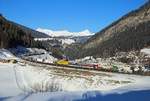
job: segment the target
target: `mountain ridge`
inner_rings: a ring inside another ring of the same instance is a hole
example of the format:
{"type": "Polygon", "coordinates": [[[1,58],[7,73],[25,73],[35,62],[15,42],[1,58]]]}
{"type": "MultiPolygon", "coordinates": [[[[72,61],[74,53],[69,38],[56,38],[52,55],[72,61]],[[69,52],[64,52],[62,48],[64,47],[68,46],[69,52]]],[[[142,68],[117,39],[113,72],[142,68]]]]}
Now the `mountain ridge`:
{"type": "Polygon", "coordinates": [[[91,32],[87,29],[80,32],[71,32],[67,30],[54,31],[52,30],[40,28],[37,28],[37,31],[42,32],[50,36],[51,37],[71,37],[84,36],[90,36],[95,34],[91,32]]]}
{"type": "Polygon", "coordinates": [[[149,46],[150,44],[150,1],[147,2],[147,3],[135,10],[125,15],[118,20],[117,20],[99,32],[97,33],[84,43],[84,45],[82,45],[82,53],[80,53],[81,58],[82,57],[91,55],[99,57],[106,57],[115,55],[116,52],[123,51],[138,50],[146,46],[149,46]]]}
{"type": "Polygon", "coordinates": [[[15,47],[19,45],[22,45],[27,47],[31,47],[31,46],[33,47],[38,46],[36,47],[40,46],[40,43],[34,41],[34,38],[48,37],[50,37],[45,34],[40,32],[35,31],[32,29],[16,23],[7,19],[1,14],[0,15],[0,48],[8,48],[15,47]]]}

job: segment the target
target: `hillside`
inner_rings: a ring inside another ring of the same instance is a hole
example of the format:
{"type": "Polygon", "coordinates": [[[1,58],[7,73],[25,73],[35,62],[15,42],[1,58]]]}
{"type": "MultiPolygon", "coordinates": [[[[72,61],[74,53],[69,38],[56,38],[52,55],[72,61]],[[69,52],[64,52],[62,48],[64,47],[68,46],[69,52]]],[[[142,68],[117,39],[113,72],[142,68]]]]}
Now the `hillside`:
{"type": "Polygon", "coordinates": [[[138,50],[144,47],[150,46],[150,1],[147,2],[147,3],[138,9],[131,12],[127,14],[118,20],[113,23],[96,34],[92,37],[85,43],[82,46],[82,52],[78,53],[79,55],[77,56],[82,57],[92,55],[92,56],[101,57],[107,57],[115,55],[117,51],[118,52],[122,51],[127,52],[133,50],[138,50]]]}
{"type": "Polygon", "coordinates": [[[33,38],[36,37],[48,37],[48,36],[40,32],[32,30],[32,29],[26,27],[15,23],[8,20],[4,17],[1,14],[0,16],[0,48],[7,48],[14,47],[18,45],[27,46],[27,47],[31,46],[35,46],[38,44],[34,43],[34,42],[33,38]]]}
{"type": "Polygon", "coordinates": [[[26,33],[28,34],[31,33],[32,37],[39,38],[44,38],[49,37],[47,34],[37,31],[22,25],[16,23],[7,19],[0,14],[0,18],[2,22],[2,20],[5,21],[6,24],[6,22],[10,24],[11,24],[15,27],[17,27],[21,30],[22,30],[26,33]]]}
{"type": "Polygon", "coordinates": [[[22,25],[12,22],[10,23],[12,23],[27,33],[31,33],[32,37],[37,38],[46,38],[50,37],[50,36],[46,34],[32,29],[22,25]]]}

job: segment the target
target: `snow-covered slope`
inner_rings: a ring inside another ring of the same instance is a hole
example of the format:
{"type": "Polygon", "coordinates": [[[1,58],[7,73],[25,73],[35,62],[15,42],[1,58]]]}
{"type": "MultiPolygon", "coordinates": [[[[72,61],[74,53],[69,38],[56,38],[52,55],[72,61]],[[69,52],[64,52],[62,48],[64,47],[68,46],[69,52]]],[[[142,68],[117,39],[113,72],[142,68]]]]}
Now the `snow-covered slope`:
{"type": "MultiPolygon", "coordinates": [[[[72,77],[67,76],[67,73],[64,72],[65,75],[61,75],[60,71],[56,71],[43,69],[40,67],[30,66],[28,65],[22,66],[18,64],[17,65],[7,64],[0,64],[0,75],[1,73],[0,80],[0,100],[2,99],[5,101],[79,101],[77,100],[86,101],[86,99],[93,98],[93,97],[98,99],[94,101],[99,101],[101,97],[105,97],[108,94],[117,94],[119,95],[130,91],[149,90],[150,88],[150,78],[142,76],[126,75],[107,73],[102,73],[98,76],[91,74],[84,74],[80,73],[84,76],[82,77],[77,75],[78,73],[75,76],[75,73],[71,72],[72,77]],[[50,86],[50,91],[52,90],[62,90],[64,91],[52,92],[39,92],[45,90],[49,88],[48,86],[50,86]],[[32,92],[37,92],[35,93],[30,93],[32,92]],[[29,92],[24,92],[24,91],[28,91],[29,92]],[[57,89],[57,87],[61,88],[57,89]],[[17,81],[18,83],[15,82],[17,81]],[[91,91],[86,91],[89,90],[91,91]]],[[[142,98],[149,97],[146,95],[142,98]]],[[[135,101],[133,100],[127,100],[130,101],[135,101]]],[[[149,100],[145,100],[143,101],[147,101],[149,100]]],[[[101,100],[104,101],[106,100],[101,100]]]]}
{"type": "Polygon", "coordinates": [[[75,43],[82,43],[89,39],[92,35],[93,35],[95,34],[89,31],[90,30],[86,30],[79,32],[70,32],[66,30],[58,31],[49,30],[49,29],[38,28],[37,31],[44,33],[50,36],[52,38],[36,38],[33,40],[38,41],[44,41],[53,40],[57,40],[62,43],[62,45],[66,44],[69,45],[75,43]]]}
{"type": "Polygon", "coordinates": [[[33,40],[38,41],[48,41],[52,40],[50,41],[55,40],[59,40],[57,41],[61,42],[61,44],[69,44],[67,45],[74,43],[75,43],[75,39],[71,38],[36,38],[33,40]]]}
{"type": "Polygon", "coordinates": [[[54,57],[48,53],[44,54],[38,55],[36,55],[29,56],[28,58],[32,58],[32,60],[33,60],[46,63],[53,63],[58,60],[57,59],[57,58],[54,57]]]}
{"type": "Polygon", "coordinates": [[[37,91],[93,91],[97,90],[103,92],[110,92],[115,89],[122,88],[126,87],[127,90],[133,90],[146,89],[150,89],[150,82],[150,77],[138,76],[122,74],[106,73],[102,72],[86,71],[77,70],[73,70],[65,69],[67,70],[60,69],[53,67],[48,69],[43,69],[40,67],[36,67],[36,68],[32,66],[28,66],[23,72],[26,80],[31,88],[35,88],[32,90],[37,91]],[[53,89],[50,88],[52,87],[53,89]],[[130,87],[129,89],[127,88],[130,87]]]}
{"type": "Polygon", "coordinates": [[[0,49],[0,59],[6,59],[4,60],[11,59],[16,59],[16,58],[12,53],[5,49],[0,49]]]}
{"type": "Polygon", "coordinates": [[[58,37],[62,36],[66,37],[71,36],[90,36],[95,34],[89,31],[90,30],[86,30],[79,32],[70,32],[66,30],[58,31],[53,31],[48,29],[38,28],[37,31],[42,32],[52,37],[58,37]]]}
{"type": "Polygon", "coordinates": [[[62,44],[66,44],[71,45],[69,44],[75,43],[75,40],[71,39],[60,39],[60,40],[62,44]]]}
{"type": "MultiPolygon", "coordinates": [[[[30,55],[41,54],[45,54],[48,52],[46,50],[37,48],[28,48],[20,46],[15,47],[17,48],[10,48],[9,50],[13,53],[18,56],[30,55]]],[[[10,52],[9,51],[9,53],[10,53],[10,52]]]]}

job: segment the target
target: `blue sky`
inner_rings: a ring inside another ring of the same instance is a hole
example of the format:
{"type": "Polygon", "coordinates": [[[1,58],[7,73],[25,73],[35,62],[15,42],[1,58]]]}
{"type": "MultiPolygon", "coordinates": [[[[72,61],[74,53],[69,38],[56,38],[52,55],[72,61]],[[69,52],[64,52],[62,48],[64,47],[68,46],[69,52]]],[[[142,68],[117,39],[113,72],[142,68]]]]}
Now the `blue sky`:
{"type": "Polygon", "coordinates": [[[0,0],[0,13],[2,13],[8,19],[18,23],[29,27],[35,29],[41,27],[39,28],[44,28],[54,30],[67,30],[75,32],[81,31],[87,29],[88,29],[93,32],[97,32],[122,16],[130,11],[135,9],[144,4],[147,0],[0,0]]]}

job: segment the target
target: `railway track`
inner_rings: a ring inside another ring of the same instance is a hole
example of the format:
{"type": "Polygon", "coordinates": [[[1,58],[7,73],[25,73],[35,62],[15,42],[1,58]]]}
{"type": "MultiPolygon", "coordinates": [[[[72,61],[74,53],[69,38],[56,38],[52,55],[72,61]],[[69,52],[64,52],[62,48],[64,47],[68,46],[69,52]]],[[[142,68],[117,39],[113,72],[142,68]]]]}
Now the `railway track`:
{"type": "Polygon", "coordinates": [[[103,72],[107,73],[105,72],[109,73],[107,72],[112,73],[124,74],[135,75],[150,76],[150,74],[143,74],[131,73],[127,73],[115,71],[113,71],[106,69],[101,68],[99,69],[89,67],[85,66],[73,65],[64,65],[49,63],[45,63],[36,61],[32,61],[28,59],[22,58],[22,60],[28,64],[35,66],[39,66],[48,68],[49,69],[57,69],[55,68],[60,69],[64,69],[75,70],[92,72],[96,73],[97,72],[103,72]]]}
{"type": "Polygon", "coordinates": [[[93,68],[85,66],[71,65],[62,65],[50,63],[45,63],[36,61],[32,61],[27,59],[23,59],[24,62],[30,65],[34,66],[38,66],[43,67],[49,69],[64,69],[68,70],[66,69],[73,70],[83,71],[87,71],[90,72],[88,71],[96,73],[100,72],[104,72],[107,73],[105,72],[109,73],[107,72],[112,73],[127,74],[132,74],[130,73],[122,73],[108,70],[100,68],[100,69],[93,68]]]}
{"type": "Polygon", "coordinates": [[[80,70],[89,70],[87,71],[91,70],[93,70],[97,71],[95,69],[83,67],[82,66],[70,65],[62,65],[50,63],[46,63],[34,61],[31,61],[27,59],[23,59],[24,62],[30,65],[34,66],[38,66],[47,67],[53,69],[53,67],[56,68],[60,69],[59,68],[63,69],[67,69],[80,70]]]}

